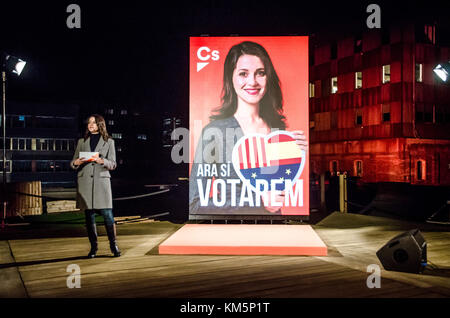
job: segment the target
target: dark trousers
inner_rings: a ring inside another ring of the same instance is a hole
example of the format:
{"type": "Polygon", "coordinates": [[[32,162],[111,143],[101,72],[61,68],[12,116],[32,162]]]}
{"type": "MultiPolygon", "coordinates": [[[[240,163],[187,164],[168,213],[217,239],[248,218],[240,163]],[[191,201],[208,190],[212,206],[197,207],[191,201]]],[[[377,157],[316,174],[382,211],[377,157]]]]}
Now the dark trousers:
{"type": "Polygon", "coordinates": [[[96,213],[102,214],[105,223],[105,227],[110,244],[111,248],[116,245],[116,232],[114,218],[113,214],[112,209],[94,209],[90,210],[85,210],[86,226],[90,243],[92,248],[97,248],[97,233],[95,217],[96,213]]]}
{"type": "Polygon", "coordinates": [[[105,225],[110,225],[114,224],[114,218],[112,209],[93,209],[91,210],[85,210],[86,224],[96,224],[95,218],[95,214],[98,213],[102,215],[104,219],[105,223],[105,225]]]}

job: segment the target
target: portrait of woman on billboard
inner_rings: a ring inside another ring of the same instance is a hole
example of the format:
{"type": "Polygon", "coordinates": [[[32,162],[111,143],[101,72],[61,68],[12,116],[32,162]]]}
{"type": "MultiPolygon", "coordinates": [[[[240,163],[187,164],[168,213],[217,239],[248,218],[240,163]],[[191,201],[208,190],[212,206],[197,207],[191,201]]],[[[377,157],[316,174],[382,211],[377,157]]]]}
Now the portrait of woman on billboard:
{"type": "MultiPolygon", "coordinates": [[[[280,80],[268,52],[262,45],[251,41],[244,41],[231,47],[225,59],[223,70],[223,83],[221,105],[212,111],[209,124],[203,128],[201,137],[198,141],[190,176],[189,205],[190,214],[234,214],[249,215],[280,214],[280,205],[273,201],[284,202],[284,191],[279,191],[271,196],[271,189],[266,189],[267,194],[259,198],[256,192],[249,187],[245,187],[242,182],[243,176],[238,174],[232,163],[233,150],[238,142],[243,136],[256,135],[266,136],[277,130],[285,130],[287,126],[287,120],[283,113],[283,97],[280,80]]],[[[291,131],[290,135],[300,150],[307,151],[307,141],[303,131],[291,131]]],[[[251,155],[253,160],[262,162],[261,149],[264,145],[255,139],[250,146],[255,155],[251,155]]],[[[250,171],[249,178],[256,178],[256,173],[252,170],[246,169],[250,171]]],[[[242,159],[242,153],[234,155],[242,159]]],[[[247,153],[250,158],[250,152],[247,144],[247,153]]]]}

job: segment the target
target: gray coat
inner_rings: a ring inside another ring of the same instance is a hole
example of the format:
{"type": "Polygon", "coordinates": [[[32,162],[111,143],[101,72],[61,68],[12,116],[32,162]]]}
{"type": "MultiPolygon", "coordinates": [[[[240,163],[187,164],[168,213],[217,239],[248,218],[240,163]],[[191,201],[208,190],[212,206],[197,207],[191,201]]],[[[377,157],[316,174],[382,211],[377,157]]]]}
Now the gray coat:
{"type": "Polygon", "coordinates": [[[77,179],[77,207],[83,211],[86,209],[112,209],[112,194],[110,178],[111,176],[109,171],[116,169],[116,158],[114,140],[110,138],[106,141],[101,137],[94,151],[99,152],[100,157],[104,159],[104,163],[103,165],[93,162],[83,164],[78,167],[74,165],[74,161],[78,158],[81,151],[90,152],[90,138],[85,139],[83,138],[79,139],[71,165],[73,169],[78,170],[77,179]]]}

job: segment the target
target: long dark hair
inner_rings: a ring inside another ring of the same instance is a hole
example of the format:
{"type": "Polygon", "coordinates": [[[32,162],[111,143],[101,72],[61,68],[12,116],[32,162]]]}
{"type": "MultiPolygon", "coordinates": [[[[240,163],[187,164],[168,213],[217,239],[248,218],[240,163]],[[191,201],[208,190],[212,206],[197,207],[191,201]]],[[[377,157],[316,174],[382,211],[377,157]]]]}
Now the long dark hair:
{"type": "MultiPolygon", "coordinates": [[[[111,138],[108,133],[106,127],[106,123],[104,118],[103,117],[103,116],[97,114],[93,114],[89,116],[86,122],[88,126],[89,120],[92,117],[96,118],[95,119],[95,121],[98,127],[99,132],[103,139],[106,141],[110,138],[111,138]]],[[[91,134],[87,126],[86,125],[86,129],[84,139],[85,141],[91,134]]]]}
{"type": "Polygon", "coordinates": [[[283,101],[279,78],[267,52],[261,45],[254,42],[246,41],[233,46],[228,53],[225,60],[224,67],[222,98],[222,105],[212,112],[216,113],[210,116],[210,120],[223,119],[233,116],[237,109],[237,96],[233,86],[233,75],[238,59],[243,55],[253,55],[260,58],[264,66],[267,78],[267,90],[259,105],[259,116],[267,123],[270,128],[286,129],[285,117],[283,114],[283,101]]]}

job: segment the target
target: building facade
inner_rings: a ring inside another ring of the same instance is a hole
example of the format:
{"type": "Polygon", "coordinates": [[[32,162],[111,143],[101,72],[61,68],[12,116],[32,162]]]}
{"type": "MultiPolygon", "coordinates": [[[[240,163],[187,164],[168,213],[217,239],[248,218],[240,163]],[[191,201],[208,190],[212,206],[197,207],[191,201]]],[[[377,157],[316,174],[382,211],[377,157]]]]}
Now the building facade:
{"type": "MultiPolygon", "coordinates": [[[[7,102],[6,123],[6,142],[5,146],[7,163],[6,168],[6,182],[41,181],[43,187],[75,187],[75,174],[69,166],[75,150],[78,132],[78,117],[79,107],[75,105],[64,105],[44,103],[14,102],[7,102]]],[[[0,158],[0,174],[3,174],[3,151],[1,151],[0,158]]],[[[3,149],[3,139],[0,137],[0,149],[3,149]]]]}
{"type": "Polygon", "coordinates": [[[155,160],[159,157],[155,154],[161,149],[161,139],[156,137],[155,131],[160,131],[160,124],[159,119],[154,116],[144,107],[128,106],[117,104],[99,105],[96,112],[102,115],[105,119],[108,132],[115,141],[117,168],[113,173],[117,180],[122,180],[121,182],[147,178],[151,175],[155,165],[155,160]]]}
{"type": "Polygon", "coordinates": [[[444,83],[434,74],[433,69],[440,62],[450,60],[450,49],[436,44],[436,25],[404,26],[370,30],[332,42],[312,43],[310,57],[310,154],[311,172],[319,174],[328,172],[332,175],[345,172],[349,175],[359,177],[365,182],[396,182],[426,185],[450,185],[450,86],[444,83]]]}

